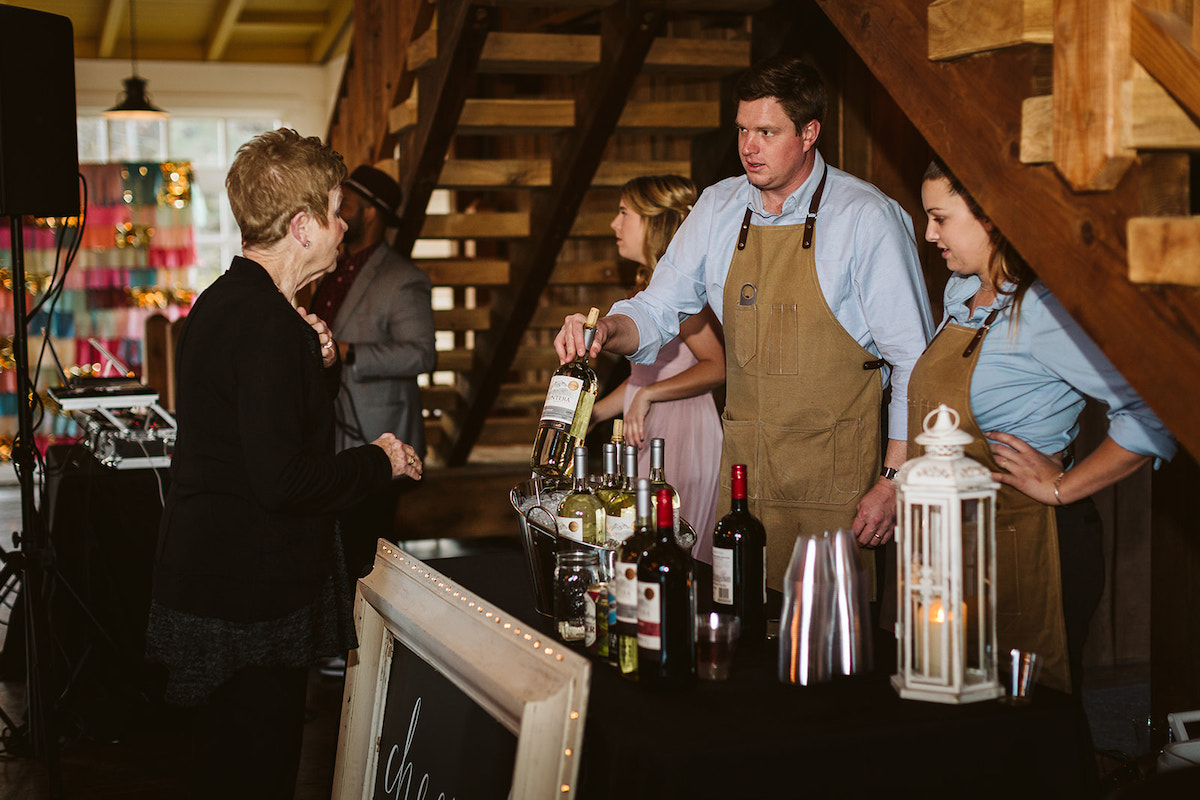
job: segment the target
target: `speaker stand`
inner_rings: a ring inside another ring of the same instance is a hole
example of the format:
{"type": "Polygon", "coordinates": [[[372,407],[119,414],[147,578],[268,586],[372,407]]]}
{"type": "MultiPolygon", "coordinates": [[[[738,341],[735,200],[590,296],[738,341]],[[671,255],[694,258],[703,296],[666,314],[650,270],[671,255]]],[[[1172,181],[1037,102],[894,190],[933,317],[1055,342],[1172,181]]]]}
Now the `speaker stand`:
{"type": "Polygon", "coordinates": [[[26,303],[22,216],[15,214],[9,217],[11,240],[14,331],[13,345],[17,390],[18,435],[13,448],[13,459],[21,489],[22,531],[19,536],[21,580],[25,601],[28,725],[34,755],[44,760],[50,797],[56,800],[63,796],[60,765],[59,732],[53,703],[49,702],[55,695],[47,596],[46,575],[53,570],[53,552],[48,545],[48,530],[36,510],[34,499],[35,467],[35,448],[31,406],[34,388],[30,380],[28,357],[28,325],[26,303]]]}

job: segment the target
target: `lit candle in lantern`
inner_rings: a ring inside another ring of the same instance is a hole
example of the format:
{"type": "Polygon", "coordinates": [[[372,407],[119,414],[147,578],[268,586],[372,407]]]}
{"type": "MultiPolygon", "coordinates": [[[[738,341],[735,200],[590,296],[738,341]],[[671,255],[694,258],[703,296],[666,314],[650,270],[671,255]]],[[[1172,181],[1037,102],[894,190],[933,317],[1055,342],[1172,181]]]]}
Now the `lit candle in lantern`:
{"type": "MultiPolygon", "coordinates": [[[[918,606],[916,617],[915,667],[927,677],[941,679],[946,676],[950,654],[943,654],[944,625],[955,622],[953,614],[947,615],[940,599],[933,599],[926,609],[918,606]]],[[[965,637],[967,613],[967,607],[964,601],[957,623],[962,629],[963,637],[962,641],[966,641],[965,637]]]]}

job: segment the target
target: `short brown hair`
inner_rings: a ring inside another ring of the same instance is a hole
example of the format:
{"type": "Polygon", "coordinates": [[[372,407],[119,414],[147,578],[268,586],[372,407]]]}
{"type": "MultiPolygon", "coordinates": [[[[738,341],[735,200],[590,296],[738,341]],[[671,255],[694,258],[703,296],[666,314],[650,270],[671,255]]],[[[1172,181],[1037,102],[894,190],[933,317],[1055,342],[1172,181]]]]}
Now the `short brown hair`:
{"type": "Polygon", "coordinates": [[[826,112],[827,98],[825,85],[816,69],[795,57],[775,56],[757,62],[741,75],[734,87],[733,101],[740,103],[773,97],[779,103],[792,121],[798,136],[805,125],[814,120],[822,124],[826,112]]]}
{"type": "Polygon", "coordinates": [[[330,192],[345,180],[347,172],[341,155],[316,137],[303,137],[293,129],[282,128],[258,135],[240,147],[227,175],[226,187],[232,211],[241,233],[243,247],[274,244],[287,236],[289,222],[296,213],[306,212],[323,226],[328,224],[327,213],[330,192]]]}
{"type": "Polygon", "coordinates": [[[639,290],[648,284],[651,273],[696,200],[697,192],[691,180],[677,175],[637,176],[622,187],[622,199],[631,210],[643,219],[643,266],[638,269],[635,288],[639,290]]]}

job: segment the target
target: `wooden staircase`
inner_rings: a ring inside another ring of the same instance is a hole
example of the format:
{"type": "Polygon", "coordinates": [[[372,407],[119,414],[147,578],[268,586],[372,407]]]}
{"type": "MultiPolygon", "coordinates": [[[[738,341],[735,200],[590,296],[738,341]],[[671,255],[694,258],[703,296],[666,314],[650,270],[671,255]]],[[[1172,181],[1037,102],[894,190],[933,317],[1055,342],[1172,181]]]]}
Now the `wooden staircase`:
{"type": "Polygon", "coordinates": [[[398,177],[407,198],[395,245],[429,273],[434,284],[439,360],[424,396],[431,464],[465,464],[476,445],[507,446],[518,460],[532,441],[549,376],[558,364],[551,342],[565,315],[595,305],[603,310],[626,293],[634,267],[618,263],[609,226],[619,201],[619,187],[635,175],[672,173],[692,175],[692,140],[723,127],[722,81],[751,63],[748,14],[769,4],[768,0],[710,0],[645,3],[560,0],[556,3],[395,0],[356,0],[354,40],[329,139],[350,163],[372,162],[398,177]]]}

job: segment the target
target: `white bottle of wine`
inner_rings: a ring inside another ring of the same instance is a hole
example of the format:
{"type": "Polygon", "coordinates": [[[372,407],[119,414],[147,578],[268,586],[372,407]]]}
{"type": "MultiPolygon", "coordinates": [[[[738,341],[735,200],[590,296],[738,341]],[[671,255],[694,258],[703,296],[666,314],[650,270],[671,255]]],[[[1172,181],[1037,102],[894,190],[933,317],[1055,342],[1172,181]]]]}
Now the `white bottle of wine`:
{"type": "Polygon", "coordinates": [[[600,311],[594,307],[590,310],[584,326],[585,354],[559,367],[551,379],[534,444],[530,464],[535,475],[552,480],[561,480],[570,474],[573,467],[572,458],[574,449],[585,437],[598,387],[596,375],[590,366],[587,351],[591,348],[600,311]]]}
{"type": "Polygon", "coordinates": [[[588,481],[588,452],[586,446],[578,446],[574,452],[574,470],[575,474],[573,491],[564,498],[559,506],[556,518],[556,524],[559,536],[588,544],[603,544],[606,539],[606,520],[604,506],[592,490],[588,481]]]}

